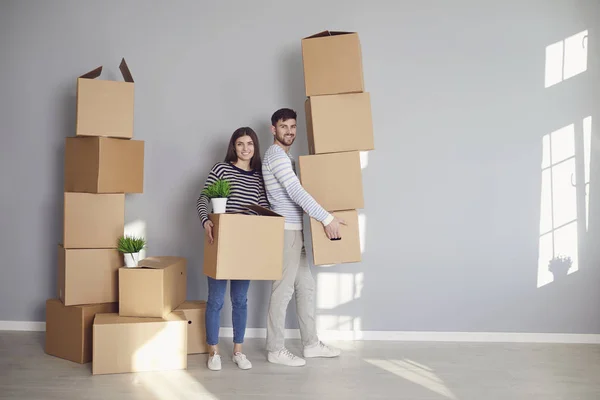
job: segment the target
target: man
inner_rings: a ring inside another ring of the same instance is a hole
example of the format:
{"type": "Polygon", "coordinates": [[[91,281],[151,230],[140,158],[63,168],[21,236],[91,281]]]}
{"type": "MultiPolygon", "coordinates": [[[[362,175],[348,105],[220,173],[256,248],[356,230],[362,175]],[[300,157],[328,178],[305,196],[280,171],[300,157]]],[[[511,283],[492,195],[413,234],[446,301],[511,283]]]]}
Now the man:
{"type": "Polygon", "coordinates": [[[289,302],[295,292],[297,313],[303,347],[304,358],[317,357],[336,357],[340,355],[340,350],[325,345],[318,339],[315,321],[315,283],[306,258],[303,236],[303,212],[322,223],[327,237],[331,239],[339,238],[339,226],[345,222],[331,215],[308,194],[301,185],[295,173],[295,164],[288,151],[296,138],[296,114],[292,109],[282,108],[273,114],[271,120],[271,129],[275,142],[267,149],[263,161],[263,174],[267,196],[272,210],[285,217],[284,263],[282,279],[273,282],[268,314],[267,335],[268,362],[290,366],[303,366],[306,362],[303,358],[297,357],[284,347],[284,338],[286,313],[289,302]]]}

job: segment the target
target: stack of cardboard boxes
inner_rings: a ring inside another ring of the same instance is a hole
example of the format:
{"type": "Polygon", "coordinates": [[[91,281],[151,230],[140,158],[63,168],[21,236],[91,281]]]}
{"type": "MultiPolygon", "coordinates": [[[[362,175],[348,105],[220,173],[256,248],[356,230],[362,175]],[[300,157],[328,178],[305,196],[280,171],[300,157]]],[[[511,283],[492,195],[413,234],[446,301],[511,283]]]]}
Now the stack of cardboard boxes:
{"type": "MultiPolygon", "coordinates": [[[[160,301],[167,289],[156,287],[140,287],[126,280],[119,282],[119,271],[123,271],[124,257],[117,250],[118,238],[123,235],[125,222],[125,193],[143,193],[144,175],[144,141],[133,140],[134,92],[133,78],[123,59],[120,66],[124,81],[99,80],[102,66],[78,78],[77,83],[77,117],[75,137],[67,137],[65,145],[64,190],[64,226],[62,242],[58,247],[58,297],[46,301],[46,352],[51,355],[79,363],[94,361],[94,373],[123,372],[173,366],[173,359],[177,359],[181,367],[180,345],[187,350],[187,343],[170,343],[171,347],[157,344],[170,330],[170,325],[161,321],[123,319],[120,315],[120,297],[124,297],[127,305],[135,302],[160,301]]],[[[180,326],[186,329],[190,324],[184,314],[191,314],[198,327],[204,318],[198,314],[203,310],[203,302],[185,303],[185,273],[182,286],[179,282],[176,304],[171,301],[165,308],[181,307],[180,314],[161,313],[165,321],[180,320],[180,326]]],[[[185,269],[185,260],[171,257],[143,260],[150,270],[168,271],[185,269]]],[[[204,349],[197,345],[189,347],[196,351],[204,349]]],[[[139,281],[147,282],[140,272],[139,281]]],[[[144,269],[135,267],[131,272],[144,269]]],[[[187,331],[183,337],[187,340],[187,331]]]]}
{"type": "Polygon", "coordinates": [[[341,226],[341,240],[328,240],[321,224],[313,219],[310,220],[314,265],[323,265],[356,262],[361,261],[358,215],[358,210],[364,207],[360,152],[374,150],[370,95],[364,88],[361,47],[358,34],[353,32],[325,31],[302,39],[302,53],[306,95],[305,108],[309,155],[299,157],[300,178],[303,186],[327,211],[346,221],[347,226],[341,226]]]}

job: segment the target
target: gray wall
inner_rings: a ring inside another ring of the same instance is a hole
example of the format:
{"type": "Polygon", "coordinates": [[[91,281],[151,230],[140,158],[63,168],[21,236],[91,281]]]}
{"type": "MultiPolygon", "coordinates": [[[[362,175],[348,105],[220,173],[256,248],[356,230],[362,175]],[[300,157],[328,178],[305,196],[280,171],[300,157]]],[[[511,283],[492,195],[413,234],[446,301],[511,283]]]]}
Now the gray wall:
{"type": "MultiPolygon", "coordinates": [[[[188,298],[206,298],[206,283],[202,271],[202,231],[195,212],[195,200],[211,165],[223,157],[227,138],[238,126],[249,125],[260,131],[262,151],[271,143],[267,125],[272,111],[282,106],[294,107],[301,115],[295,155],[306,154],[300,38],[324,29],[358,31],[362,42],[366,89],[371,92],[376,145],[364,170],[366,237],[363,263],[312,269],[319,283],[320,328],[329,329],[553,332],[600,333],[599,253],[592,251],[598,239],[598,165],[600,4],[596,1],[408,1],[385,4],[389,1],[349,2],[267,2],[148,2],[0,1],[0,184],[2,188],[0,219],[0,320],[44,321],[44,301],[55,294],[57,246],[62,232],[62,178],[64,137],[74,133],[76,76],[104,64],[104,78],[119,78],[117,66],[122,56],[127,59],[136,81],[135,138],[146,141],[145,193],[127,196],[127,221],[145,221],[150,255],[180,255],[189,259],[188,298]],[[537,287],[542,148],[542,137],[550,132],[589,116],[593,118],[591,193],[589,232],[580,238],[579,270],[563,281],[537,287]],[[588,71],[549,88],[544,87],[545,47],[588,28],[588,71]]],[[[251,285],[249,327],[264,327],[269,285],[259,281],[251,285]]],[[[230,311],[224,310],[223,326],[230,326],[230,311]]],[[[291,313],[288,327],[297,326],[291,313]]]]}

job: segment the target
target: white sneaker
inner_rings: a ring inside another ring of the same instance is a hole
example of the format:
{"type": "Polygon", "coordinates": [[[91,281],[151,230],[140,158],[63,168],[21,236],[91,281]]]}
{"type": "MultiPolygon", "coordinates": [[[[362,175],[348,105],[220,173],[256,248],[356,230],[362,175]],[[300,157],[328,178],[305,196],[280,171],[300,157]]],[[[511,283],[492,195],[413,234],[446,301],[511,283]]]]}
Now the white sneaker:
{"type": "Polygon", "coordinates": [[[213,356],[209,356],[208,360],[207,365],[210,370],[216,371],[221,370],[221,359],[220,355],[215,353],[213,356]]]}
{"type": "Polygon", "coordinates": [[[268,352],[268,361],[275,364],[280,364],[288,366],[294,366],[296,367],[303,366],[307,363],[305,360],[292,354],[288,349],[284,348],[277,352],[268,352]]]}
{"type": "Polygon", "coordinates": [[[246,357],[243,353],[238,352],[233,355],[232,359],[235,364],[237,364],[240,369],[245,370],[253,368],[251,363],[246,357]]]}
{"type": "Polygon", "coordinates": [[[330,358],[337,357],[341,354],[341,350],[326,345],[320,341],[316,344],[311,346],[306,346],[303,350],[303,354],[305,358],[315,358],[319,357],[330,358]]]}

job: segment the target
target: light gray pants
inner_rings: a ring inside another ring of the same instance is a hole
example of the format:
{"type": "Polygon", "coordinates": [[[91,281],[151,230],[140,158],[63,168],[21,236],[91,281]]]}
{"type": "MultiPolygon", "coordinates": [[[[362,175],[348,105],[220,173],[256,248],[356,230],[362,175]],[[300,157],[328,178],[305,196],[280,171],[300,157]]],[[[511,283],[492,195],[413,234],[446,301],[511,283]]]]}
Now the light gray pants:
{"type": "Polygon", "coordinates": [[[285,230],[284,249],[283,274],[281,280],[273,281],[268,313],[267,330],[267,351],[274,352],[284,349],[284,341],[286,314],[289,303],[295,291],[297,316],[303,346],[313,345],[318,342],[315,320],[315,281],[312,275],[307,261],[302,231],[285,230]]]}

